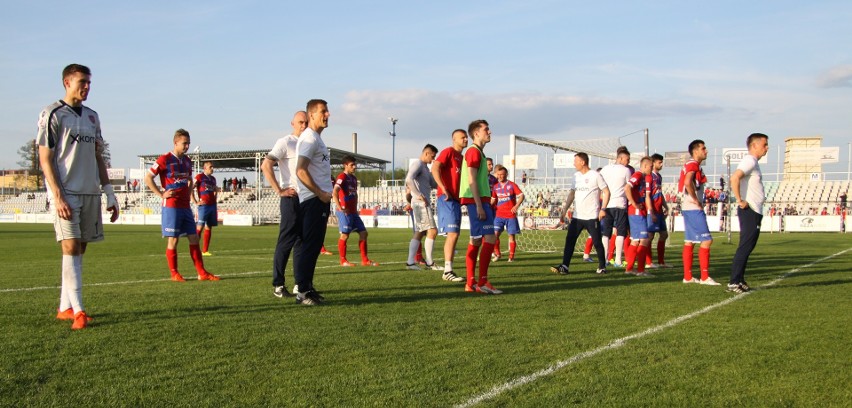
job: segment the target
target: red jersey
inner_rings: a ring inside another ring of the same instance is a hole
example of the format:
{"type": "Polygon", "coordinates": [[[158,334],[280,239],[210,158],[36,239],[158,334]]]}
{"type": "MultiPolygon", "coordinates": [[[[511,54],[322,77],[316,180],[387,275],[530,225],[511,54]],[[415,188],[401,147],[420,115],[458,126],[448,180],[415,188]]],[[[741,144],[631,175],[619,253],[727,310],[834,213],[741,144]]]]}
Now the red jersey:
{"type": "Polygon", "coordinates": [[[511,181],[508,180],[504,183],[498,182],[492,186],[492,198],[496,198],[496,217],[501,218],[513,218],[517,215],[510,210],[517,204],[517,196],[522,194],[522,192],[518,185],[511,181]]]}
{"type": "Polygon", "coordinates": [[[191,192],[190,187],[193,168],[191,159],[185,155],[178,157],[170,152],[159,157],[154,164],[149,170],[152,175],[159,175],[161,186],[167,190],[174,190],[174,195],[164,200],[164,206],[170,208],[190,208],[190,196],[191,192]]]}
{"type": "Polygon", "coordinates": [[[648,186],[651,182],[651,176],[643,174],[642,172],[635,172],[628,182],[631,186],[631,191],[634,201],[637,205],[628,205],[628,215],[636,215],[647,216],[647,210],[645,207],[645,194],[648,189],[648,186]]]}
{"type": "Polygon", "coordinates": [[[703,205],[705,200],[703,185],[708,181],[698,161],[691,159],[683,166],[681,170],[678,185],[678,191],[682,196],[682,200],[681,205],[683,210],[690,210],[703,209],[703,205]],[[693,184],[695,188],[695,193],[699,201],[695,203],[687,193],[684,185],[686,176],[689,172],[695,172],[694,177],[693,184]]]}
{"type": "Polygon", "coordinates": [[[339,202],[343,204],[344,209],[342,210],[347,214],[354,214],[358,212],[357,206],[358,202],[357,198],[357,185],[358,187],[357,178],[353,175],[349,175],[343,172],[336,178],[336,185],[339,186],[339,202]]]}
{"type": "Polygon", "coordinates": [[[440,185],[437,189],[437,195],[440,196],[445,194],[454,199],[459,201],[459,194],[460,174],[463,158],[462,154],[451,147],[449,147],[441,151],[434,161],[441,163],[440,174],[441,181],[448,191],[442,191],[440,185]]]}
{"type": "Polygon", "coordinates": [[[217,195],[216,191],[217,187],[217,183],[215,177],[211,175],[207,175],[203,173],[198,173],[195,178],[195,188],[197,189],[198,195],[199,205],[216,205],[217,201],[217,195]]]}
{"type": "Polygon", "coordinates": [[[649,185],[651,192],[651,197],[653,208],[655,213],[662,214],[664,198],[662,191],[662,177],[659,173],[653,172],[651,174],[651,182],[649,185]]]}

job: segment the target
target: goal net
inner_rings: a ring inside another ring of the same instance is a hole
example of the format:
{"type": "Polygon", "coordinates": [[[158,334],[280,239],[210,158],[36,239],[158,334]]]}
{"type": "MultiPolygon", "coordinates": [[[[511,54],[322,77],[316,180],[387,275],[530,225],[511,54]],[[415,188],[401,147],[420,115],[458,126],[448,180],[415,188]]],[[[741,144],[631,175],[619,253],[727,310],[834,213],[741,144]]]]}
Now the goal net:
{"type": "MultiPolygon", "coordinates": [[[[518,249],[528,252],[552,252],[561,254],[565,243],[567,225],[559,226],[559,215],[573,181],[573,177],[576,172],[573,163],[575,153],[584,152],[590,156],[590,168],[597,169],[614,161],[618,147],[625,145],[625,141],[634,142],[626,146],[633,152],[631,162],[636,161],[644,155],[644,145],[637,138],[617,137],[575,140],[542,140],[516,135],[510,135],[510,154],[503,157],[503,163],[509,171],[509,177],[519,185],[524,193],[525,199],[518,213],[522,233],[518,240],[518,249]]],[[[574,248],[576,254],[583,252],[588,233],[583,231],[574,248]]]]}

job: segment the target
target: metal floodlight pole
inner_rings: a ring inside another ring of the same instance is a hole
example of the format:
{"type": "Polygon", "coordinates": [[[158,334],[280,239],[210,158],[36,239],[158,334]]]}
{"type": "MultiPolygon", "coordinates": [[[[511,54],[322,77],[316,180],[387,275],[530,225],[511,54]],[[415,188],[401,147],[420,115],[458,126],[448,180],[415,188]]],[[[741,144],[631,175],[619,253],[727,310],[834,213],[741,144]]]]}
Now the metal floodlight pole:
{"type": "Polygon", "coordinates": [[[392,159],[391,176],[392,186],[395,186],[395,138],[396,134],[395,131],[395,127],[399,119],[392,117],[388,117],[392,124],[392,131],[389,133],[392,138],[392,159]]]}

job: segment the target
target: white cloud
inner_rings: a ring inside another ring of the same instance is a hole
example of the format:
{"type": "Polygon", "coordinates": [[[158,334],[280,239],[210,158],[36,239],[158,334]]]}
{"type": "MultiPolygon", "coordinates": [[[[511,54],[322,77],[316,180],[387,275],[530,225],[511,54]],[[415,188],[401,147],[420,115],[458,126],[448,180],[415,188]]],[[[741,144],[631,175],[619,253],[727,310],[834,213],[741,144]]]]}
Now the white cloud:
{"type": "Polygon", "coordinates": [[[818,77],[816,82],[818,87],[827,88],[852,87],[852,65],[840,65],[842,66],[837,66],[825,72],[818,77]]]}

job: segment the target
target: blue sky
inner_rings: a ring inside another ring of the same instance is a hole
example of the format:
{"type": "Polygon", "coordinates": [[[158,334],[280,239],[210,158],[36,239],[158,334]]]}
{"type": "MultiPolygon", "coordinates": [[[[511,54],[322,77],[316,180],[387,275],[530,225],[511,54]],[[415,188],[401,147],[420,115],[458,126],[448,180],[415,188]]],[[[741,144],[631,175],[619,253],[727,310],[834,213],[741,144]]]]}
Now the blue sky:
{"type": "MultiPolygon", "coordinates": [[[[390,116],[397,116],[396,166],[417,155],[426,140],[442,148],[449,144],[451,131],[481,117],[489,120],[495,139],[485,151],[499,157],[508,152],[508,134],[559,140],[618,136],[649,127],[652,151],[683,151],[690,140],[702,137],[711,148],[740,147],[749,132],[768,133],[773,146],[792,136],[823,136],[823,146],[840,146],[842,163],[848,162],[847,145],[852,137],[852,3],[847,1],[591,2],[556,1],[308,2],[175,2],[41,1],[4,4],[5,23],[0,27],[0,65],[6,74],[0,89],[0,137],[7,148],[0,153],[0,168],[18,168],[17,148],[35,135],[37,114],[46,105],[62,97],[61,69],[73,61],[93,69],[93,84],[87,105],[99,112],[105,137],[111,146],[114,167],[138,167],[137,155],[168,152],[175,128],[186,128],[203,151],[267,149],[288,132],[290,118],[312,98],[328,99],[332,116],[324,137],[329,146],[351,149],[351,132],[359,133],[359,152],[391,160],[390,116]]],[[[635,149],[641,147],[641,136],[624,140],[635,149]]],[[[772,169],[776,163],[774,147],[769,156],[772,169]]]]}

